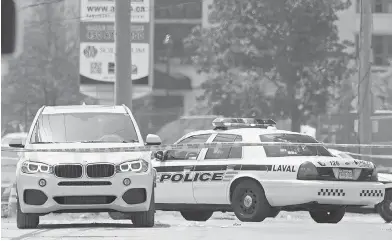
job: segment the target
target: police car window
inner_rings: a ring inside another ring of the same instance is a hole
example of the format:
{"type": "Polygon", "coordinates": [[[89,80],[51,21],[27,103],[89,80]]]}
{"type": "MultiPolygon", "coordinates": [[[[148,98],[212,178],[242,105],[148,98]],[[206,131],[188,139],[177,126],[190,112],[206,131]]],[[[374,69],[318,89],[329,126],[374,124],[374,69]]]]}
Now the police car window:
{"type": "MultiPolygon", "coordinates": [[[[229,158],[232,159],[238,159],[242,158],[242,147],[232,147],[230,151],[229,158]]],[[[235,140],[235,142],[242,142],[242,138],[241,136],[237,136],[235,140]]]]}
{"type": "Polygon", "coordinates": [[[290,143],[319,143],[314,139],[306,135],[294,134],[284,134],[281,133],[277,134],[268,134],[260,136],[260,142],[283,142],[284,144],[273,146],[264,146],[267,157],[274,157],[295,156],[332,156],[326,148],[322,146],[317,146],[295,145],[290,145],[290,143]]]}
{"type": "MultiPolygon", "coordinates": [[[[242,147],[231,147],[227,148],[209,148],[206,154],[205,159],[228,159],[241,158],[242,156],[242,147]]],[[[242,141],[242,137],[241,136],[226,134],[219,134],[214,138],[213,142],[231,142],[242,141]]]]}
{"type": "MultiPolygon", "coordinates": [[[[171,150],[167,151],[165,156],[165,160],[192,160],[196,159],[199,154],[201,150],[202,149],[197,150],[193,149],[191,150],[171,150]]],[[[201,135],[195,135],[182,140],[176,144],[187,144],[204,143],[207,141],[210,136],[210,134],[205,134],[201,135]]]]}

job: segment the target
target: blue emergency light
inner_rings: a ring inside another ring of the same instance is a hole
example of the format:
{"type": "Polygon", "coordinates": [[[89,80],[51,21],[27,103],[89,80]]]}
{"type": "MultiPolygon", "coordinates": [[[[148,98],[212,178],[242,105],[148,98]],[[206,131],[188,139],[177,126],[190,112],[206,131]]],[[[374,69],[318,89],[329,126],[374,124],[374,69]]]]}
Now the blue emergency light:
{"type": "Polygon", "coordinates": [[[216,118],[212,123],[212,124],[215,128],[216,129],[228,129],[229,127],[236,128],[263,128],[274,127],[276,126],[276,122],[274,120],[270,119],[266,119],[246,118],[216,118]]]}

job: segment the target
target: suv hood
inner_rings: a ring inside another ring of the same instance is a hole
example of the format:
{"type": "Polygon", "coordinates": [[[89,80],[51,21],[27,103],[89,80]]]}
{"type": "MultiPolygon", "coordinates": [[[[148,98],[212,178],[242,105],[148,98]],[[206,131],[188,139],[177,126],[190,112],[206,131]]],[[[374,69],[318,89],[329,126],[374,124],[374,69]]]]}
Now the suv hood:
{"type": "MultiPolygon", "coordinates": [[[[142,158],[148,161],[150,160],[151,154],[150,152],[86,152],[82,153],[72,152],[25,152],[23,156],[25,160],[41,162],[52,165],[62,163],[83,163],[87,164],[92,163],[107,162],[117,164],[121,163],[128,160],[134,160],[142,158]]],[[[115,143],[89,143],[87,144],[83,143],[71,144],[39,144],[26,146],[27,149],[59,149],[63,148],[66,149],[70,148],[74,149],[99,148],[122,147],[129,147],[144,146],[139,143],[127,143],[123,144],[115,143]]]]}

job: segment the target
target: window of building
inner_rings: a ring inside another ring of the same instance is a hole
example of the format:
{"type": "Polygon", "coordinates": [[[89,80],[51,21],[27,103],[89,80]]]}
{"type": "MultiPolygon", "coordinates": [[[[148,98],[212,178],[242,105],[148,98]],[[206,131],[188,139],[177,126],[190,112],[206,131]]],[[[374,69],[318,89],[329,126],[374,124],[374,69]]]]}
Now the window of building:
{"type": "Polygon", "coordinates": [[[158,19],[198,19],[202,18],[202,0],[160,0],[156,1],[155,12],[155,18],[158,19]]]}
{"type": "MultiPolygon", "coordinates": [[[[373,35],[372,39],[373,59],[373,65],[378,66],[388,66],[390,63],[390,59],[392,59],[392,35],[373,35]]],[[[355,40],[357,55],[359,58],[360,46],[359,35],[357,34],[355,38],[355,40]]]]}
{"type": "Polygon", "coordinates": [[[392,35],[374,35],[372,39],[373,57],[373,64],[377,66],[387,66],[390,64],[389,62],[392,57],[392,35]]]}
{"type": "MultiPolygon", "coordinates": [[[[229,147],[227,148],[209,148],[206,154],[205,159],[238,159],[242,158],[242,147],[229,147]]],[[[213,142],[240,142],[242,141],[242,137],[238,135],[223,134],[219,134],[214,138],[213,142]]]]}
{"type": "Polygon", "coordinates": [[[156,24],[154,38],[154,46],[155,50],[154,52],[156,61],[160,57],[166,57],[167,53],[167,47],[163,44],[166,34],[170,34],[173,41],[172,50],[171,48],[170,56],[175,57],[182,57],[186,56],[185,49],[183,41],[191,32],[197,25],[193,24],[170,24],[168,23],[164,24],[156,24]]]}
{"type": "MultiPolygon", "coordinates": [[[[392,13],[392,0],[373,0],[371,4],[373,13],[392,13]]],[[[361,0],[356,0],[356,12],[359,13],[360,13],[361,9],[361,0]]],[[[370,0],[366,0],[364,1],[368,1],[370,0]]]]}

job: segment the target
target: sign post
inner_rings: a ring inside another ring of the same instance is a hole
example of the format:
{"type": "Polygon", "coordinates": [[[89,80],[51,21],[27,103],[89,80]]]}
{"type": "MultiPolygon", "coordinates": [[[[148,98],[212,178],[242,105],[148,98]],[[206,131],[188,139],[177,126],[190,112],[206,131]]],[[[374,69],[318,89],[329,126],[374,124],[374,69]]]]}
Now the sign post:
{"type": "Polygon", "coordinates": [[[116,75],[115,84],[115,104],[120,105],[125,104],[128,108],[132,109],[132,79],[131,75],[134,70],[131,59],[131,53],[132,55],[131,46],[131,17],[130,0],[115,0],[115,40],[116,52],[115,77],[116,75]]]}

